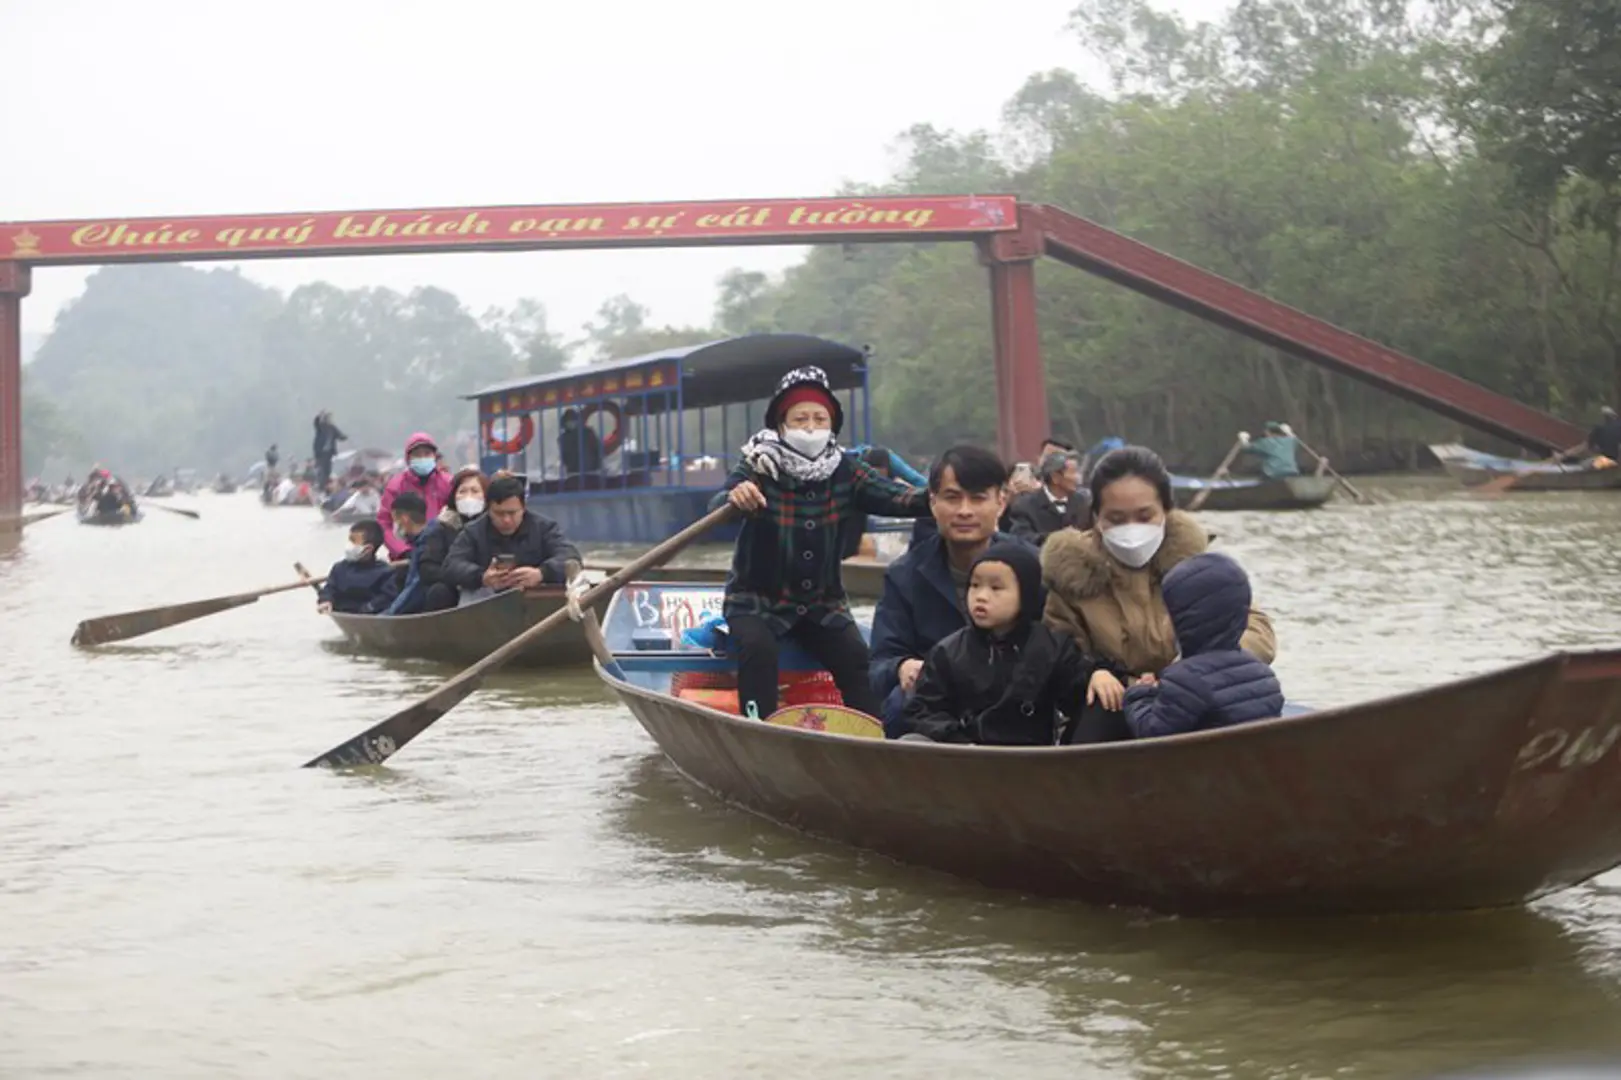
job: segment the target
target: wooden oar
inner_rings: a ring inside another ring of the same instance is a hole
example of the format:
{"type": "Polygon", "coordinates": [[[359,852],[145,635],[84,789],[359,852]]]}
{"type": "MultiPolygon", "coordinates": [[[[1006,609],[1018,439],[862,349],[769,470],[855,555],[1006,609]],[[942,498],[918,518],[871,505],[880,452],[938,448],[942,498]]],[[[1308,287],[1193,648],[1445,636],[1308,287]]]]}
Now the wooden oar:
{"type": "Polygon", "coordinates": [[[146,505],[168,512],[196,520],[200,518],[200,513],[194,511],[148,502],[146,505]]]}
{"type": "MultiPolygon", "coordinates": [[[[1477,494],[1501,494],[1512,488],[1515,483],[1527,474],[1520,472],[1507,472],[1469,490],[1477,494]]],[[[1580,447],[1570,450],[1556,451],[1546,459],[1542,459],[1541,464],[1563,463],[1562,459],[1580,447]]]]}
{"type": "MultiPolygon", "coordinates": [[[[484,679],[527,648],[532,642],[569,620],[567,609],[563,607],[514,638],[421,699],[356,736],[305,763],[305,767],[320,766],[334,768],[381,764],[480,687],[484,679]]],[[[666,562],[711,529],[730,520],[737,511],[727,503],[623,567],[580,597],[580,607],[588,608],[649,568],[666,562]]]]}
{"type": "MultiPolygon", "coordinates": [[[[1237,440],[1212,475],[1209,484],[1213,484],[1224,475],[1243,448],[1243,440],[1237,440]]],[[[1186,508],[1190,511],[1196,511],[1202,507],[1213,487],[1207,486],[1196,493],[1186,508]]]]}
{"type": "Polygon", "coordinates": [[[7,527],[19,528],[63,514],[67,512],[67,508],[62,508],[22,514],[8,522],[0,523],[7,527]]]}
{"type": "Polygon", "coordinates": [[[1346,492],[1359,502],[1373,504],[1374,500],[1365,495],[1328,464],[1326,459],[1307,444],[1297,435],[1293,435],[1299,446],[1319,462],[1320,466],[1336,479],[1346,492]]]}
{"type": "Polygon", "coordinates": [[[91,646],[126,640],[220,612],[250,604],[265,596],[306,587],[310,581],[301,581],[249,592],[161,607],[152,608],[85,620],[79,623],[72,637],[73,645],[91,646]]]}

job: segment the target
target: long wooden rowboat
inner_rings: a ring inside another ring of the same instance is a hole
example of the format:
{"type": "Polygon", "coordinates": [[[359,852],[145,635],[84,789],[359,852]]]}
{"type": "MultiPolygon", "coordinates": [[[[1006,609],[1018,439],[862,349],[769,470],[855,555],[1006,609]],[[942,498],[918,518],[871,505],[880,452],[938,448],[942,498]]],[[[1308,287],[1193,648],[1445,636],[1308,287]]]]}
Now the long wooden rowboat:
{"type": "Polygon", "coordinates": [[[597,669],[681,774],[722,799],[787,826],[1002,888],[1185,914],[1383,913],[1510,906],[1574,885],[1621,863],[1621,651],[1556,655],[1443,685],[1353,706],[1190,735],[1089,747],[984,748],[847,738],[748,721],[668,694],[672,672],[722,663],[705,651],[649,651],[646,629],[627,630],[627,597],[659,588],[629,585],[609,609],[615,674],[597,669]],[[640,634],[639,648],[621,648],[627,633],[640,634]]]}
{"type": "Polygon", "coordinates": [[[1441,444],[1428,447],[1448,473],[1468,488],[1511,475],[1517,477],[1502,490],[1523,492],[1621,490],[1621,467],[1599,468],[1502,457],[1475,450],[1459,444],[1441,444]]]}
{"type": "MultiPolygon", "coordinates": [[[[445,611],[418,615],[366,615],[332,612],[330,616],[349,643],[368,653],[431,660],[464,665],[476,662],[564,605],[564,590],[555,586],[527,592],[511,591],[445,611]]],[[[513,662],[514,666],[533,668],[583,666],[593,654],[578,625],[570,623],[544,636],[513,662]]]]}
{"type": "Polygon", "coordinates": [[[1179,476],[1173,478],[1173,495],[1178,506],[1187,507],[1199,491],[1209,488],[1209,494],[1200,509],[1210,511],[1290,510],[1310,509],[1322,506],[1333,496],[1338,480],[1331,476],[1301,475],[1272,480],[1250,479],[1226,479],[1215,481],[1179,476]]]}

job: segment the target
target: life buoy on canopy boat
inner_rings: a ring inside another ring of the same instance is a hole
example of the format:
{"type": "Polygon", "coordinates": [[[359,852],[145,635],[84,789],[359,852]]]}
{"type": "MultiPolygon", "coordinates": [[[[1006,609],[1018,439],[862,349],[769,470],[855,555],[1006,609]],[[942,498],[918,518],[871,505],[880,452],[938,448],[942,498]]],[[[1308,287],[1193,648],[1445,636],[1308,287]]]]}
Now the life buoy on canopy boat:
{"type": "Polygon", "coordinates": [[[594,415],[600,411],[612,417],[614,428],[600,441],[603,455],[611,454],[619,448],[623,440],[622,411],[617,403],[609,401],[590,404],[584,409],[581,415],[582,424],[589,428],[594,415]]]}
{"type": "Polygon", "coordinates": [[[518,453],[534,438],[535,428],[533,417],[525,413],[519,420],[516,434],[512,434],[512,420],[511,416],[494,418],[484,421],[483,430],[485,442],[492,452],[506,454],[518,453]],[[497,422],[501,425],[499,438],[496,426],[497,422]]]}

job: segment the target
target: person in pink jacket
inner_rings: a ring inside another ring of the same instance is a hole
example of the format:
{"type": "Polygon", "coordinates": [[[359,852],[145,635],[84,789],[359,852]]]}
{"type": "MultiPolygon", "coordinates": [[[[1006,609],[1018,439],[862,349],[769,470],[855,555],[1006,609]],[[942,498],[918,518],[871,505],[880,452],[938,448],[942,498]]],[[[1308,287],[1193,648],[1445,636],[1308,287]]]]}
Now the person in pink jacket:
{"type": "Polygon", "coordinates": [[[396,496],[407,489],[419,492],[427,503],[427,519],[433,520],[452,499],[451,474],[440,462],[436,444],[430,435],[420,432],[411,435],[406,444],[405,455],[407,467],[390,478],[383,492],[377,518],[383,529],[385,546],[392,560],[408,557],[410,549],[408,541],[396,535],[393,528],[392,509],[396,496]]]}

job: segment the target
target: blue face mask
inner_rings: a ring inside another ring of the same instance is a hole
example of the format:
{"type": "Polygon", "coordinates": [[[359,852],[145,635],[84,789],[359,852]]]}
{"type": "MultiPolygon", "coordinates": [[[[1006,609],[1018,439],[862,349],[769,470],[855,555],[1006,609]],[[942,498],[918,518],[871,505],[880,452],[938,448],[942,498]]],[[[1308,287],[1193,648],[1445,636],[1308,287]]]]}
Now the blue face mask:
{"type": "Polygon", "coordinates": [[[433,473],[437,467],[437,463],[434,457],[418,457],[410,459],[408,463],[411,472],[420,478],[425,478],[433,473]]]}

